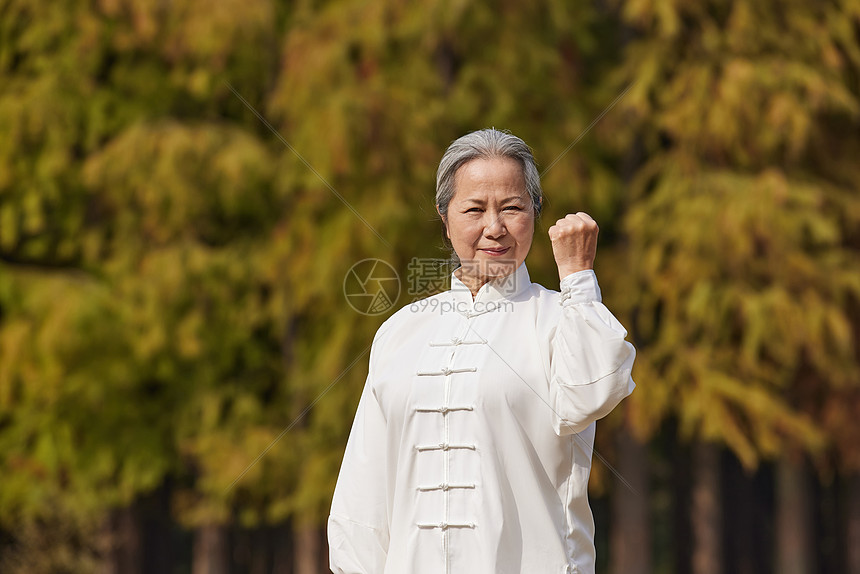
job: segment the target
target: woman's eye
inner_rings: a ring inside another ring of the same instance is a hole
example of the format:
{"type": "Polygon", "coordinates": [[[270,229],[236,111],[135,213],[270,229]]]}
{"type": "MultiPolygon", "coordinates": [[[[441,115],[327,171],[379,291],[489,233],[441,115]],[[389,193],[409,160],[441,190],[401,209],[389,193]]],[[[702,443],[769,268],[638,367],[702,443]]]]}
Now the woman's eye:
{"type": "Polygon", "coordinates": [[[469,209],[468,209],[464,212],[467,213],[477,213],[481,211],[480,208],[474,207],[469,209]]]}
{"type": "Polygon", "coordinates": [[[512,211],[519,211],[522,209],[518,206],[508,206],[503,209],[507,211],[509,210],[512,211]]]}

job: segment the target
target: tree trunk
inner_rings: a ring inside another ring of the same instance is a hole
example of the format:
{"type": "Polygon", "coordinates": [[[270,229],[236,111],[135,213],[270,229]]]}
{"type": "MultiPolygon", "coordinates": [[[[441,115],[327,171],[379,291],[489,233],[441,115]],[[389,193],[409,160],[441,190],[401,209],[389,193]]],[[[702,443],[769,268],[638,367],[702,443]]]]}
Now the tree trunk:
{"type": "Polygon", "coordinates": [[[775,571],[781,574],[807,574],[812,572],[813,557],[811,543],[811,533],[812,515],[810,487],[803,463],[789,457],[782,460],[777,464],[776,515],[776,550],[775,571]]]}
{"type": "Polygon", "coordinates": [[[612,499],[612,514],[610,538],[610,570],[612,574],[650,574],[652,569],[651,548],[651,523],[649,514],[649,476],[647,462],[647,447],[636,440],[625,425],[619,429],[616,437],[617,459],[617,470],[627,484],[616,476],[612,499]]]}
{"type": "Polygon", "coordinates": [[[171,515],[171,483],[167,479],[158,489],[138,501],[136,505],[139,526],[141,534],[142,562],[141,570],[145,573],[156,572],[163,572],[168,573],[174,571],[173,558],[173,544],[171,536],[174,525],[171,515]]]}
{"type": "Polygon", "coordinates": [[[248,574],[266,574],[272,571],[269,565],[269,556],[271,545],[272,529],[267,527],[260,527],[251,531],[248,542],[250,553],[247,570],[248,574]]]}
{"type": "Polygon", "coordinates": [[[296,529],[294,532],[295,543],[294,544],[294,559],[295,557],[294,570],[294,574],[320,574],[328,571],[327,565],[321,562],[321,553],[322,551],[320,534],[318,529],[311,525],[296,525],[296,529]]]}
{"type": "Polygon", "coordinates": [[[860,474],[856,473],[851,473],[847,479],[847,491],[846,496],[847,500],[845,538],[845,542],[847,570],[847,574],[860,574],[860,474]]]}
{"type": "Polygon", "coordinates": [[[192,574],[229,574],[229,534],[226,526],[214,524],[200,526],[196,531],[194,537],[192,567],[192,574]]]}
{"type": "Polygon", "coordinates": [[[292,562],[294,537],[289,523],[285,522],[274,527],[272,536],[273,540],[272,574],[293,574],[292,562]]]}
{"type": "Polygon", "coordinates": [[[669,425],[668,435],[673,437],[670,450],[671,470],[670,484],[672,504],[671,526],[671,538],[673,548],[671,554],[672,573],[677,574],[692,574],[692,554],[693,542],[691,520],[692,469],[693,469],[691,447],[679,441],[677,428],[672,420],[669,425]]]}
{"type": "Polygon", "coordinates": [[[234,571],[246,574],[272,574],[272,569],[269,564],[269,559],[271,552],[271,529],[265,526],[259,526],[254,528],[240,529],[234,533],[230,546],[232,553],[230,562],[234,571]]]}
{"type": "Polygon", "coordinates": [[[105,521],[104,530],[104,540],[106,547],[106,558],[102,564],[102,574],[142,574],[142,555],[141,532],[133,505],[124,508],[113,510],[105,521]]]}
{"type": "Polygon", "coordinates": [[[721,460],[721,491],[723,495],[722,513],[723,531],[723,570],[735,574],[759,574],[773,571],[773,553],[761,550],[774,548],[773,533],[773,478],[769,471],[761,469],[754,473],[750,473],[735,456],[723,456],[721,460]]]}
{"type": "Polygon", "coordinates": [[[721,574],[723,570],[722,565],[722,524],[720,488],[720,453],[717,446],[707,443],[703,443],[694,449],[693,460],[693,481],[691,507],[691,520],[693,535],[692,568],[693,574],[721,574]]]}

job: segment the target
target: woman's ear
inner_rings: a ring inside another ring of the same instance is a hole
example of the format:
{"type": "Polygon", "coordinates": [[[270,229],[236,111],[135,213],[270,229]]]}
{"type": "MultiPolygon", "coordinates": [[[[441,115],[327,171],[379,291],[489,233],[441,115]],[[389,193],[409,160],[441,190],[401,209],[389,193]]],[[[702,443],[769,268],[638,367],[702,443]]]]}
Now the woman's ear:
{"type": "Polygon", "coordinates": [[[438,214],[443,223],[443,224],[445,231],[446,236],[450,241],[450,235],[448,232],[447,218],[443,215],[439,208],[439,207],[438,203],[435,207],[438,214]]]}

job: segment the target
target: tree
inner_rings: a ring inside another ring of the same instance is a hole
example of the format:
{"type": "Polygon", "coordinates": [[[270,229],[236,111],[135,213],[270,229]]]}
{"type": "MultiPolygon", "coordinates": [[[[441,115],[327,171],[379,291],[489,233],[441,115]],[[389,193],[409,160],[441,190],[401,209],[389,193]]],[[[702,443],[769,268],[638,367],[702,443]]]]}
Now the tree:
{"type": "Polygon", "coordinates": [[[828,435],[842,435],[821,416],[817,400],[835,390],[857,385],[856,345],[858,285],[857,228],[860,199],[854,191],[857,165],[849,160],[857,150],[858,96],[858,10],[853,4],[752,3],[742,2],[668,6],[627,1],[617,9],[638,37],[629,45],[616,82],[634,85],[620,106],[625,112],[611,137],[619,145],[641,144],[645,159],[637,170],[625,226],[629,244],[628,269],[633,279],[626,301],[640,347],[638,392],[633,396],[634,419],[644,431],[656,429],[665,416],[678,416],[684,436],[726,443],[748,468],[796,448],[820,457],[828,435]]]}

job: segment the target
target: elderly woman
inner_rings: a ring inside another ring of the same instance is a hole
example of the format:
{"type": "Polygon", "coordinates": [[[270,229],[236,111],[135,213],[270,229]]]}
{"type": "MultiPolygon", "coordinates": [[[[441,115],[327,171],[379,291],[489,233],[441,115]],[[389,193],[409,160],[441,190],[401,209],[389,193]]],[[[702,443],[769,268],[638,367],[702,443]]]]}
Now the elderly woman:
{"type": "Polygon", "coordinates": [[[535,222],[543,201],[539,177],[530,148],[516,136],[492,129],[470,133],[451,144],[438,167],[436,206],[460,265],[452,274],[450,290],[399,310],[380,327],[373,341],[368,376],[349,438],[335,492],[328,526],[331,568],[336,573],[393,574],[585,574],[594,572],[594,524],[586,496],[596,422],[634,389],[631,370],[635,354],[624,329],[603,304],[593,268],[599,227],[585,212],[565,216],[548,230],[561,282],[561,293],[531,282],[524,261],[532,244],[535,222]]]}

